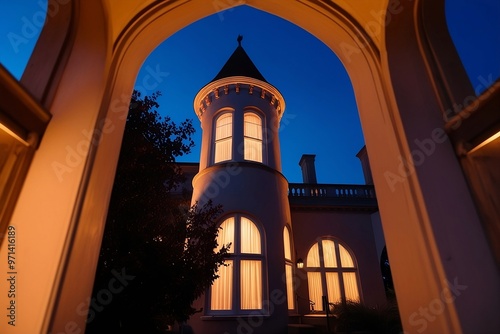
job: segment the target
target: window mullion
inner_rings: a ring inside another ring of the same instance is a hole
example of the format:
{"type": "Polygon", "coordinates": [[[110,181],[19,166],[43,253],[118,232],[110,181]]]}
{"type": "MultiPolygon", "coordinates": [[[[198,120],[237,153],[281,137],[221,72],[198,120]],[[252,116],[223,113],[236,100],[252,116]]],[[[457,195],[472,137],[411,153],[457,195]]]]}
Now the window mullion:
{"type": "Polygon", "coordinates": [[[240,312],[241,308],[241,278],[240,263],[241,259],[239,255],[237,255],[233,263],[234,267],[233,280],[233,312],[238,313],[240,312]]]}
{"type": "Polygon", "coordinates": [[[334,241],[336,257],[338,266],[338,275],[340,290],[342,303],[346,303],[346,298],[344,281],[343,276],[343,269],[340,254],[340,249],[339,245],[337,241],[334,241]]]}
{"type": "Polygon", "coordinates": [[[233,275],[233,310],[238,314],[241,310],[241,275],[240,266],[241,256],[240,245],[241,243],[240,218],[239,214],[234,216],[235,222],[234,234],[235,248],[235,255],[234,268],[235,272],[233,275]]]}
{"type": "MultiPolygon", "coordinates": [[[[322,293],[322,296],[326,296],[328,301],[327,279],[326,281],[326,268],[324,264],[324,257],[323,246],[322,241],[318,241],[318,250],[319,254],[320,266],[319,270],[321,274],[322,293]]],[[[325,311],[327,310],[322,310],[325,311]]]]}

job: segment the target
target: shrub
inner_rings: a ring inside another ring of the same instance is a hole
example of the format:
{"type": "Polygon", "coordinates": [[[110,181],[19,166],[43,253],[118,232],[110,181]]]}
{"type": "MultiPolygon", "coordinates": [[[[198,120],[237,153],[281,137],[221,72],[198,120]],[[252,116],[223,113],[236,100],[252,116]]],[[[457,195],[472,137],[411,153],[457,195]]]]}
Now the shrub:
{"type": "Polygon", "coordinates": [[[337,319],[335,329],[336,332],[361,332],[387,334],[396,334],[402,332],[402,327],[399,315],[399,311],[395,301],[389,302],[382,306],[374,307],[369,307],[358,302],[348,301],[344,303],[340,302],[332,305],[332,313],[337,319]]]}

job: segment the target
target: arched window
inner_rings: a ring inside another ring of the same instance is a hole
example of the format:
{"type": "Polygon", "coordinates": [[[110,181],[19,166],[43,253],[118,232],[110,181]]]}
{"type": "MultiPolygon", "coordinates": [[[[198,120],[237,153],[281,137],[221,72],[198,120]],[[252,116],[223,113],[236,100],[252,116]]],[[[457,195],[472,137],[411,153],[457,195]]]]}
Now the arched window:
{"type": "Polygon", "coordinates": [[[286,287],[287,297],[288,309],[291,310],[295,309],[295,302],[293,286],[293,270],[292,253],[290,233],[288,227],[285,226],[283,231],[284,247],[285,267],[286,287]]]}
{"type": "Polygon", "coordinates": [[[232,113],[227,112],[220,115],[217,119],[215,123],[215,142],[214,163],[230,160],[232,159],[232,124],[233,122],[232,117],[232,113]]]}
{"type": "Polygon", "coordinates": [[[221,228],[217,240],[219,247],[231,243],[229,259],[225,261],[225,266],[220,267],[218,273],[219,277],[214,282],[211,287],[210,304],[210,311],[213,313],[228,314],[244,314],[250,311],[259,310],[263,310],[263,295],[265,280],[263,280],[263,239],[260,231],[256,224],[248,218],[240,215],[235,215],[224,220],[220,226],[221,228]]]}
{"type": "Polygon", "coordinates": [[[307,273],[309,289],[309,298],[314,304],[314,310],[319,311],[323,311],[322,296],[327,296],[330,303],[335,303],[343,300],[360,301],[357,277],[357,269],[355,265],[355,260],[348,250],[339,241],[330,239],[322,239],[311,247],[307,255],[307,273]]]}
{"type": "Polygon", "coordinates": [[[246,112],[244,115],[244,159],[253,161],[262,162],[263,158],[262,123],[262,120],[260,116],[253,112],[246,112]]]}

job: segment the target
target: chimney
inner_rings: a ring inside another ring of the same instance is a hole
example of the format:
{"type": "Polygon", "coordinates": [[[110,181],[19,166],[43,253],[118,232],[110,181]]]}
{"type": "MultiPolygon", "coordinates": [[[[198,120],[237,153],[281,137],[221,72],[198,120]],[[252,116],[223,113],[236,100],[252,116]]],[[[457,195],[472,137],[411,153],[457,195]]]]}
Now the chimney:
{"type": "Polygon", "coordinates": [[[365,184],[369,185],[373,185],[373,180],[370,166],[369,161],[368,155],[366,150],[366,146],[362,146],[364,147],[358,152],[356,156],[358,157],[361,163],[365,180],[365,184]]]}
{"type": "Polygon", "coordinates": [[[311,154],[303,154],[299,162],[299,166],[302,168],[303,183],[308,183],[315,184],[317,183],[315,167],[315,155],[311,154]]]}

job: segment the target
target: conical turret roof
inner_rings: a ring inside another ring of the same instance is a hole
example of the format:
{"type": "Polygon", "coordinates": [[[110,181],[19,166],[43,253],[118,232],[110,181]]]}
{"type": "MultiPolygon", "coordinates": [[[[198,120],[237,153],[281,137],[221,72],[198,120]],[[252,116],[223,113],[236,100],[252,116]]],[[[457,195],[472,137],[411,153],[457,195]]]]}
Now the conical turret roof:
{"type": "Polygon", "coordinates": [[[211,82],[224,78],[234,76],[244,76],[249,77],[263,81],[267,82],[250,58],[241,45],[242,36],[238,36],[238,41],[239,45],[216,76],[211,82]]]}
{"type": "Polygon", "coordinates": [[[267,99],[271,105],[275,108],[280,120],[285,110],[285,101],[279,90],[269,83],[266,80],[257,68],[241,45],[242,36],[238,36],[238,46],[214,79],[201,88],[195,97],[194,102],[194,109],[200,121],[203,115],[212,102],[220,98],[221,90],[223,88],[223,94],[227,95],[231,92],[238,92],[242,89],[247,89],[250,95],[256,87],[258,94],[254,94],[262,99],[267,99]]]}

